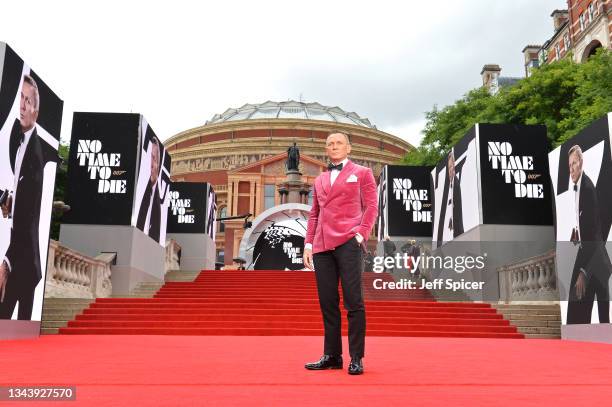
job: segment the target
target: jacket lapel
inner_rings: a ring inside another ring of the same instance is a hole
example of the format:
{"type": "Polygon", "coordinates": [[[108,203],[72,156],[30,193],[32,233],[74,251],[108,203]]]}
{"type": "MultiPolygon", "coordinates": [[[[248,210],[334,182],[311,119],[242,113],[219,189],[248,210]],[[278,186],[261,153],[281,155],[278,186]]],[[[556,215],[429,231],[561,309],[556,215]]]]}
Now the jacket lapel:
{"type": "MultiPolygon", "coordinates": [[[[350,160],[347,161],[347,165],[343,167],[343,168],[338,175],[334,183],[331,187],[328,199],[331,199],[338,191],[342,189],[342,186],[346,181],[349,176],[352,172],[353,168],[353,164],[350,160]]],[[[330,176],[328,175],[328,181],[330,176]]]]}
{"type": "Polygon", "coordinates": [[[330,192],[331,187],[330,178],[331,173],[329,170],[324,172],[321,175],[321,184],[326,196],[328,196],[330,192]]]}

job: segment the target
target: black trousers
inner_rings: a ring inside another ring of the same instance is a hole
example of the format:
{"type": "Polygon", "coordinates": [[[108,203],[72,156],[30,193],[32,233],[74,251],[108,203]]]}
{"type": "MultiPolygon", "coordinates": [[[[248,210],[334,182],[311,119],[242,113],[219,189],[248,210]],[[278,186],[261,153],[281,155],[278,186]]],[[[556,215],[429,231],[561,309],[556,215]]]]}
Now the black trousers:
{"type": "Polygon", "coordinates": [[[567,324],[590,324],[593,306],[595,297],[597,296],[599,320],[600,323],[609,323],[610,304],[608,278],[594,275],[587,283],[585,295],[579,301],[577,298],[575,285],[578,274],[574,273],[571,281],[567,314],[567,324]]]}
{"type": "Polygon", "coordinates": [[[344,306],[347,311],[349,342],[349,350],[351,357],[361,358],[364,356],[366,324],[362,285],[363,257],[363,250],[357,239],[353,238],[333,250],[314,254],[313,258],[320,306],[323,318],[325,335],[324,340],[324,354],[338,356],[342,354],[341,326],[341,315],[339,304],[338,284],[340,279],[342,288],[344,306]]]}
{"type": "Polygon", "coordinates": [[[31,320],[33,307],[35,285],[31,287],[31,284],[20,284],[11,279],[10,274],[5,289],[4,301],[0,303],[0,319],[11,319],[16,303],[19,302],[18,313],[18,320],[31,320]]]}

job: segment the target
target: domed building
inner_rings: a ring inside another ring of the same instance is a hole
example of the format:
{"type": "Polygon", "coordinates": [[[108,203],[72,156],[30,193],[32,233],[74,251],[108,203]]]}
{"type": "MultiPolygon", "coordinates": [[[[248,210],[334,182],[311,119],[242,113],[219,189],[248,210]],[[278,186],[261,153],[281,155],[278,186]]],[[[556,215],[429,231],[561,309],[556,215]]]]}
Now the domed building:
{"type": "MultiPolygon", "coordinates": [[[[326,169],[325,140],[331,131],[341,131],[349,135],[352,147],[351,160],[372,169],[376,178],[385,164],[395,163],[415,147],[396,136],[378,130],[369,120],[353,112],[347,112],[340,108],[294,101],[280,102],[269,101],[261,104],[247,104],[214,116],[202,126],[184,131],[166,140],[165,145],[172,158],[172,180],[177,181],[208,182],[213,185],[217,196],[218,217],[224,217],[251,214],[255,217],[267,209],[280,204],[282,200],[277,187],[286,180],[285,167],[288,148],[296,143],[300,153],[299,169],[305,183],[311,185],[319,174],[326,169]]],[[[238,253],[240,241],[244,233],[244,220],[238,219],[219,222],[216,238],[217,259],[230,267],[238,253]]],[[[311,203],[312,195],[312,191],[304,199],[304,203],[311,203]]]]}

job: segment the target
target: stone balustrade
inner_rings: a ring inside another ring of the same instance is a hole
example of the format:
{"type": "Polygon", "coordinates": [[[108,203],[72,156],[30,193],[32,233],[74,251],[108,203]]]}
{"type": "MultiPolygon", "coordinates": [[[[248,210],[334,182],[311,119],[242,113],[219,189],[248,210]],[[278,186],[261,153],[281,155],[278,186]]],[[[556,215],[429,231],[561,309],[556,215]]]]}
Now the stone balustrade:
{"type": "Polygon", "coordinates": [[[166,241],[165,264],[165,272],[167,273],[173,270],[180,270],[180,259],[181,247],[174,239],[170,239],[166,241]]]}
{"type": "Polygon", "coordinates": [[[48,254],[45,295],[48,298],[86,298],[109,297],[112,291],[111,276],[111,266],[116,257],[116,253],[104,253],[94,257],[90,257],[64,246],[54,240],[50,240],[48,254]]]}
{"type": "MultiPolygon", "coordinates": [[[[111,280],[112,266],[116,257],[116,253],[103,253],[95,257],[91,257],[64,246],[58,241],[50,240],[48,254],[45,294],[45,298],[84,298],[93,299],[101,297],[110,297],[112,292],[112,285],[111,280]]],[[[165,259],[165,272],[180,269],[180,253],[181,247],[174,239],[167,240],[165,259]]]]}
{"type": "Polygon", "coordinates": [[[500,301],[505,302],[513,302],[517,301],[526,302],[558,302],[559,300],[555,267],[555,251],[551,250],[541,255],[525,259],[518,262],[503,266],[497,269],[499,275],[500,291],[500,301]]]}

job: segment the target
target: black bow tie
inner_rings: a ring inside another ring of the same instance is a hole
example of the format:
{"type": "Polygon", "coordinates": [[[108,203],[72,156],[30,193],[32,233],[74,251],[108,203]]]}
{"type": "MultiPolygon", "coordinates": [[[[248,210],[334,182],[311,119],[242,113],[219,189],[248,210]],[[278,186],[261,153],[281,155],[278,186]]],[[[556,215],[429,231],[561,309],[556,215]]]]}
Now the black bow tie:
{"type": "Polygon", "coordinates": [[[575,191],[577,191],[578,187],[577,189],[577,184],[574,184],[573,189],[575,191]]]}
{"type": "Polygon", "coordinates": [[[343,167],[343,163],[338,163],[340,164],[334,165],[333,163],[329,163],[328,166],[328,170],[330,170],[330,171],[335,169],[336,170],[341,171],[343,167]]]}
{"type": "Polygon", "coordinates": [[[20,146],[25,140],[25,133],[21,133],[21,131],[18,139],[18,146],[20,146]]]}

